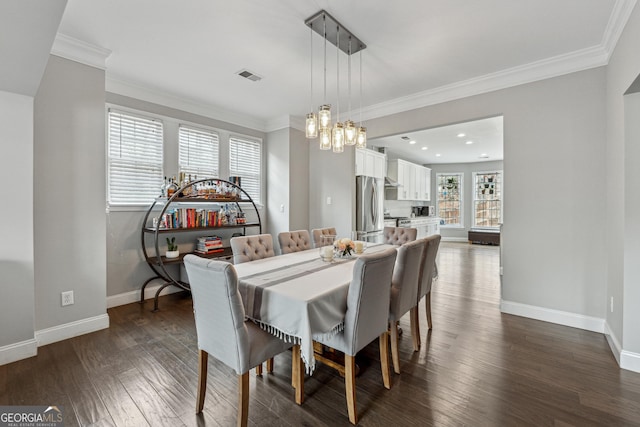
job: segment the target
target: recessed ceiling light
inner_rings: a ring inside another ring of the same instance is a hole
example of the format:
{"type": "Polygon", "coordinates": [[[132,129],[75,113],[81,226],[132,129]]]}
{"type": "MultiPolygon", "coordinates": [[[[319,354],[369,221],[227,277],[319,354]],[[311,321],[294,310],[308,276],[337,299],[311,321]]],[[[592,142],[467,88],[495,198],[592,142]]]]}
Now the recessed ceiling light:
{"type": "Polygon", "coordinates": [[[480,158],[487,158],[489,157],[488,154],[484,153],[483,152],[480,156],[480,158]]]}
{"type": "Polygon", "coordinates": [[[470,145],[474,143],[474,142],[470,140],[469,140],[465,142],[467,143],[465,144],[470,145]]]}
{"type": "Polygon", "coordinates": [[[457,137],[462,138],[466,136],[466,134],[464,133],[459,133],[457,136],[457,137]]]}
{"type": "Polygon", "coordinates": [[[436,157],[441,157],[441,154],[437,153],[439,154],[436,154],[436,157]]]}
{"type": "Polygon", "coordinates": [[[425,146],[424,146],[420,148],[423,150],[427,150],[429,148],[425,146]]]}
{"type": "Polygon", "coordinates": [[[416,141],[415,140],[411,140],[410,142],[409,140],[409,144],[413,144],[411,145],[416,144],[416,141]]]}

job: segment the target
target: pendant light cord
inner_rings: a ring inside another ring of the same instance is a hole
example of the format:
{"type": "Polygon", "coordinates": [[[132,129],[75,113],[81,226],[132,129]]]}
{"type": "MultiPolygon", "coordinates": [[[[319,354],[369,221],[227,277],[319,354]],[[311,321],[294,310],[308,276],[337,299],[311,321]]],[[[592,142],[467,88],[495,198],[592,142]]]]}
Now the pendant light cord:
{"type": "Polygon", "coordinates": [[[313,111],[313,24],[310,24],[310,79],[310,89],[311,87],[310,96],[310,110],[308,111],[313,111]]]}
{"type": "Polygon", "coordinates": [[[323,22],[324,30],[323,28],[324,36],[324,97],[323,101],[326,106],[326,86],[327,64],[326,53],[327,43],[326,22],[326,15],[323,15],[323,22]]]}
{"type": "Polygon", "coordinates": [[[337,82],[336,87],[337,85],[337,122],[340,122],[340,75],[339,73],[340,69],[339,65],[340,63],[339,59],[340,45],[340,28],[338,25],[337,30],[337,45],[336,54],[337,82]]]}
{"type": "Polygon", "coordinates": [[[360,127],[362,127],[362,50],[360,50],[359,55],[359,72],[360,76],[359,80],[360,92],[360,102],[359,115],[360,127]]]}

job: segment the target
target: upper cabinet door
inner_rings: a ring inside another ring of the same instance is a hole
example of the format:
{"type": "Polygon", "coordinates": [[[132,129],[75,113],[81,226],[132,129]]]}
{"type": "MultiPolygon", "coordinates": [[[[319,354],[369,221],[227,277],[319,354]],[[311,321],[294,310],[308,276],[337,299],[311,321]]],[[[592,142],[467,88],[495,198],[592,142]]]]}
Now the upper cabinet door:
{"type": "Polygon", "coordinates": [[[356,175],[370,176],[383,179],[386,175],[385,164],[386,166],[386,157],[384,154],[368,149],[356,149],[355,155],[356,161],[356,175]]]}

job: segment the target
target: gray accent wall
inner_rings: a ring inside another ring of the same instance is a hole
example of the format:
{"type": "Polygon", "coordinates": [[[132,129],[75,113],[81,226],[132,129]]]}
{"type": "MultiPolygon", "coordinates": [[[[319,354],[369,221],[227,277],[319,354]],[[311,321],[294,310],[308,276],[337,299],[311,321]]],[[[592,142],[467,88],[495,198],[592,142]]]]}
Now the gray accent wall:
{"type": "Polygon", "coordinates": [[[388,116],[366,122],[370,138],[378,137],[500,115],[504,115],[504,181],[503,274],[503,299],[509,302],[603,319],[605,315],[605,292],[603,284],[606,278],[604,211],[593,207],[607,190],[604,178],[606,171],[604,166],[606,127],[605,95],[606,69],[602,67],[388,116]]]}
{"type": "Polygon", "coordinates": [[[104,93],[105,71],[51,55],[35,99],[34,164],[34,202],[36,331],[105,314],[106,274],[105,157],[105,136],[104,93]],[[76,304],[61,307],[61,292],[73,290],[76,304]]]}
{"type": "Polygon", "coordinates": [[[436,174],[441,173],[463,173],[463,199],[462,203],[463,211],[463,227],[459,228],[441,227],[441,234],[444,239],[467,240],[469,231],[472,225],[473,215],[474,173],[503,170],[503,161],[488,161],[484,162],[467,163],[451,164],[440,164],[424,165],[431,168],[431,206],[437,206],[437,183],[436,174]]]}
{"type": "MultiPolygon", "coordinates": [[[[33,222],[33,97],[0,91],[0,169],[0,180],[11,188],[0,197],[0,234],[4,242],[0,247],[0,320],[0,348],[31,340],[31,355],[35,353],[34,328],[34,245],[33,222]]],[[[0,352],[0,364],[5,363],[0,352]]]]}
{"type": "Polygon", "coordinates": [[[268,223],[267,230],[273,237],[275,246],[279,249],[279,245],[277,237],[280,232],[303,229],[309,229],[309,144],[303,132],[292,128],[285,128],[267,134],[267,153],[266,158],[268,197],[268,223]]]}

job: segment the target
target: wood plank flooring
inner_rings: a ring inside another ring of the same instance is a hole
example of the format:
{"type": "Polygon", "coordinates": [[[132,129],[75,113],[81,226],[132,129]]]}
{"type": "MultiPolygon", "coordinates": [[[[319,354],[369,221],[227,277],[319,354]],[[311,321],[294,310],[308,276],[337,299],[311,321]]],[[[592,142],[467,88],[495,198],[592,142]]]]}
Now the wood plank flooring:
{"type": "MultiPolygon", "coordinates": [[[[423,342],[420,352],[413,352],[409,335],[400,339],[402,375],[392,374],[392,390],[383,389],[377,341],[365,349],[357,358],[362,373],[356,380],[359,426],[640,426],[640,375],[618,368],[603,335],[500,313],[499,247],[443,242],[438,259],[440,277],[433,287],[432,304],[434,327],[428,334],[423,303],[420,307],[423,342]]],[[[235,373],[213,358],[209,358],[209,379],[204,413],[198,417],[194,414],[197,378],[197,347],[190,295],[183,293],[162,297],[159,312],[152,313],[152,301],[109,309],[111,328],[39,348],[38,356],[0,367],[0,405],[63,405],[66,426],[233,426],[236,420],[237,386],[235,373]]],[[[343,380],[333,370],[321,365],[305,382],[305,404],[296,406],[290,376],[291,352],[276,356],[274,374],[258,377],[252,372],[250,378],[249,424],[253,426],[349,426],[343,380]]],[[[400,321],[404,330],[409,331],[408,315],[400,321]]]]}

